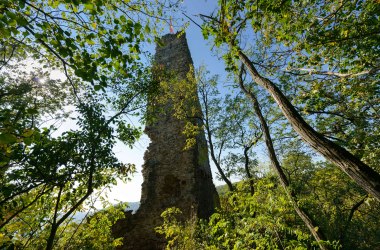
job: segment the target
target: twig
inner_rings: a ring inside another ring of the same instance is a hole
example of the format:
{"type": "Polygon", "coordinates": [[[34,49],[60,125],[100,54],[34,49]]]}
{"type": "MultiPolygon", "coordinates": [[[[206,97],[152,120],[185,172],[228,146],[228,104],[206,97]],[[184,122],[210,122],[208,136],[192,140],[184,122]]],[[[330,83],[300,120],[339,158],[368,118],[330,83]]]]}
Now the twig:
{"type": "Polygon", "coordinates": [[[183,11],[182,14],[186,17],[197,26],[201,29],[202,29],[201,25],[196,22],[190,17],[185,13],[183,11]]]}

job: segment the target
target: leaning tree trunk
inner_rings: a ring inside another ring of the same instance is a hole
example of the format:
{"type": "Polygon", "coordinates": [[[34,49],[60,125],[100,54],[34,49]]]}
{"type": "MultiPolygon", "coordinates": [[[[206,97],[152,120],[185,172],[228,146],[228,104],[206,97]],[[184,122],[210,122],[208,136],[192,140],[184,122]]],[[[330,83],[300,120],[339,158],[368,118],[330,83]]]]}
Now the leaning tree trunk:
{"type": "Polygon", "coordinates": [[[283,113],[294,129],[301,137],[308,144],[327,159],[335,164],[339,167],[360,186],[377,199],[380,200],[380,174],[378,173],[342,147],[332,142],[316,131],[305,121],[286,97],[276,85],[268,79],[260,75],[253,64],[243,52],[239,48],[239,58],[247,68],[253,80],[258,84],[267,90],[274,99],[283,113]]]}
{"type": "Polygon", "coordinates": [[[298,206],[298,200],[296,194],[290,190],[290,185],[288,180],[276,156],[273,144],[271,137],[269,128],[263,115],[258,101],[255,95],[244,86],[242,79],[241,73],[239,76],[239,84],[242,90],[251,101],[253,105],[255,112],[259,119],[262,131],[264,135],[265,141],[269,154],[271,164],[278,175],[281,183],[295,210],[298,215],[302,220],[318,243],[321,249],[327,249],[329,248],[322,243],[327,240],[326,239],[321,229],[317,227],[316,223],[312,220],[305,210],[298,206]]]}

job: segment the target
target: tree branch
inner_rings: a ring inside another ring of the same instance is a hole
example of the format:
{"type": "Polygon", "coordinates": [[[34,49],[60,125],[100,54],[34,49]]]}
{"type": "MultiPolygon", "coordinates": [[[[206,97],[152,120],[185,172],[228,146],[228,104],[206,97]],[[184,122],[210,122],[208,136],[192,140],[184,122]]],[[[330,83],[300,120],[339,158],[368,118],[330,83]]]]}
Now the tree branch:
{"type": "Polygon", "coordinates": [[[294,73],[291,71],[305,71],[309,73],[301,74],[302,75],[308,75],[306,74],[313,75],[327,75],[334,76],[339,78],[343,78],[356,77],[369,74],[373,74],[378,73],[376,72],[380,70],[380,67],[376,67],[371,69],[356,73],[342,73],[330,71],[319,71],[315,69],[303,68],[294,68],[285,70],[285,72],[294,73]]]}

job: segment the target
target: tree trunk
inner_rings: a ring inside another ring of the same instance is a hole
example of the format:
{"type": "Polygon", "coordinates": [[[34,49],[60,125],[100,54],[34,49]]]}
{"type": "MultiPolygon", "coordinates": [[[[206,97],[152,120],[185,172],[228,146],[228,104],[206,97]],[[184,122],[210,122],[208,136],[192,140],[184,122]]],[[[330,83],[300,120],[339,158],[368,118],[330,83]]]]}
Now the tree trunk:
{"type": "Polygon", "coordinates": [[[202,95],[202,101],[204,105],[205,109],[205,120],[204,118],[203,124],[205,127],[207,136],[207,140],[209,145],[210,153],[212,160],[217,168],[220,175],[223,180],[227,185],[229,189],[229,191],[234,191],[234,187],[231,182],[227,177],[221,167],[220,162],[216,157],[212,138],[212,133],[209,124],[209,118],[208,101],[207,94],[206,94],[203,89],[201,93],[202,95]]]}
{"type": "Polygon", "coordinates": [[[364,197],[359,201],[356,204],[355,203],[351,209],[345,225],[340,234],[339,239],[340,242],[343,246],[344,242],[345,237],[346,239],[346,234],[349,228],[350,224],[355,212],[359,209],[360,206],[364,203],[368,196],[367,195],[364,197]]]}
{"type": "Polygon", "coordinates": [[[301,137],[308,144],[327,159],[335,164],[339,167],[360,186],[377,199],[380,200],[380,174],[361,161],[356,157],[340,146],[327,139],[312,128],[301,116],[290,102],[276,85],[268,79],[261,76],[257,71],[253,64],[243,52],[239,49],[239,58],[247,68],[253,80],[258,84],[267,90],[274,99],[283,113],[294,129],[301,137]]]}
{"type": "Polygon", "coordinates": [[[251,147],[245,147],[244,150],[244,154],[245,162],[244,167],[245,165],[245,170],[247,177],[249,181],[250,190],[250,194],[253,196],[255,191],[254,190],[254,184],[251,173],[250,174],[249,165],[249,159],[248,152],[250,148],[251,147]]]}
{"type": "Polygon", "coordinates": [[[217,160],[215,155],[213,143],[212,144],[211,132],[207,126],[206,130],[207,130],[208,141],[209,143],[210,153],[212,160],[217,168],[220,175],[223,180],[227,185],[229,189],[229,191],[234,191],[234,188],[231,182],[224,173],[223,169],[222,169],[218,160],[217,160]]]}
{"type": "Polygon", "coordinates": [[[283,187],[293,206],[298,215],[302,220],[305,224],[315,239],[318,243],[321,249],[327,249],[329,248],[322,243],[327,240],[326,239],[321,229],[318,229],[315,223],[302,208],[298,206],[298,200],[295,193],[289,190],[289,182],[280,164],[279,163],[276,155],[271,137],[269,128],[263,115],[262,114],[260,106],[256,97],[252,92],[247,90],[244,85],[240,74],[239,85],[243,91],[251,101],[253,105],[255,112],[259,119],[261,127],[263,131],[264,136],[266,145],[269,153],[271,164],[279,176],[280,182],[283,187]]]}
{"type": "Polygon", "coordinates": [[[54,224],[53,223],[52,228],[50,231],[50,234],[48,239],[47,242],[46,250],[52,250],[53,248],[55,236],[58,228],[58,225],[54,224]]]}
{"type": "Polygon", "coordinates": [[[54,214],[53,218],[52,227],[50,231],[50,234],[48,239],[47,242],[46,250],[50,250],[53,249],[54,242],[55,236],[59,226],[59,223],[57,223],[58,214],[60,199],[61,201],[61,195],[63,190],[63,186],[60,186],[59,189],[57,200],[55,206],[54,214]]]}

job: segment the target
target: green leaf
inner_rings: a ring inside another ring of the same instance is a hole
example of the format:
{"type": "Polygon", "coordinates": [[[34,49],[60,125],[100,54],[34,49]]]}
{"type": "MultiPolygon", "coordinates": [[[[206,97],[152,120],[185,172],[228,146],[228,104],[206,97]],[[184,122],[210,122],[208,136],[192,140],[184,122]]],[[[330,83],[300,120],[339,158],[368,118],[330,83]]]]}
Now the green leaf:
{"type": "Polygon", "coordinates": [[[21,135],[24,137],[30,137],[32,134],[33,136],[34,130],[30,129],[25,129],[23,134],[21,135]]]}
{"type": "Polygon", "coordinates": [[[23,140],[26,146],[27,145],[28,146],[32,144],[33,140],[31,137],[25,137],[27,138],[23,138],[25,139],[23,140]]]}
{"type": "Polygon", "coordinates": [[[18,16],[17,19],[17,21],[18,25],[23,26],[24,26],[28,25],[28,21],[22,16],[18,16]]]}
{"type": "Polygon", "coordinates": [[[17,142],[17,137],[13,135],[8,133],[9,134],[0,134],[0,144],[11,144],[17,142]]]}
{"type": "Polygon", "coordinates": [[[90,10],[94,10],[95,8],[94,4],[90,3],[84,5],[85,9],[90,10]]]}
{"type": "Polygon", "coordinates": [[[94,85],[94,90],[97,91],[101,90],[102,88],[102,86],[100,85],[94,85]]]}
{"type": "Polygon", "coordinates": [[[20,9],[24,9],[25,7],[25,1],[23,0],[19,0],[19,5],[20,9]]]}

